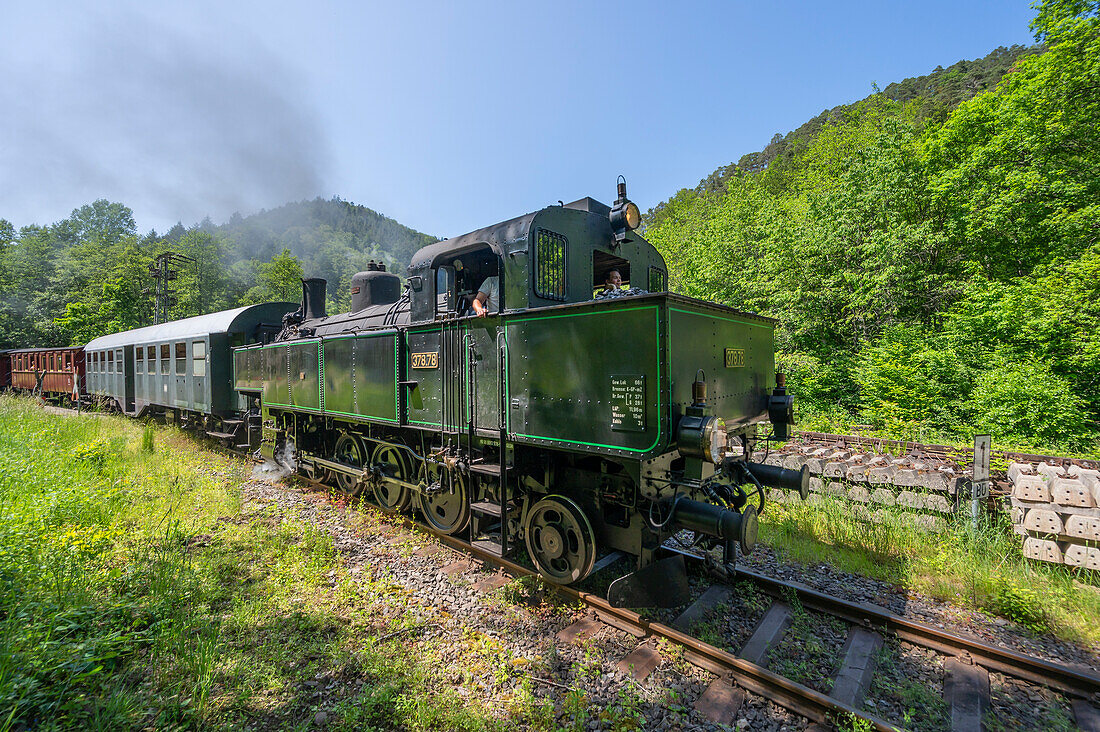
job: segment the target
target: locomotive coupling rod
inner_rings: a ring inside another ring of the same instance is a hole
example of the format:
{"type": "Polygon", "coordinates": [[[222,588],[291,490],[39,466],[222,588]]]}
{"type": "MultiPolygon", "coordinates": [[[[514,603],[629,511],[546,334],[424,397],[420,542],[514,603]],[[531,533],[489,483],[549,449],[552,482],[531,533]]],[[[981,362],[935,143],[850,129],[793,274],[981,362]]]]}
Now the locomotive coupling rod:
{"type": "Polygon", "coordinates": [[[418,492],[422,490],[419,484],[407,482],[384,474],[375,476],[371,476],[369,465],[365,468],[314,456],[302,455],[303,462],[310,461],[321,467],[361,479],[369,479],[373,478],[381,482],[418,492]]]}
{"type": "Polygon", "coordinates": [[[767,487],[798,491],[803,501],[808,497],[810,475],[808,467],[804,466],[799,470],[792,470],[761,463],[754,463],[733,458],[728,458],[722,462],[726,473],[735,478],[747,478],[751,476],[755,481],[767,487]],[[741,475],[742,471],[749,475],[741,475]]]}
{"type": "Polygon", "coordinates": [[[747,505],[741,513],[711,504],[681,497],[676,499],[670,499],[672,512],[671,520],[677,527],[720,538],[724,540],[738,540],[744,552],[749,553],[755,544],[758,531],[758,521],[755,506],[747,505]]]}

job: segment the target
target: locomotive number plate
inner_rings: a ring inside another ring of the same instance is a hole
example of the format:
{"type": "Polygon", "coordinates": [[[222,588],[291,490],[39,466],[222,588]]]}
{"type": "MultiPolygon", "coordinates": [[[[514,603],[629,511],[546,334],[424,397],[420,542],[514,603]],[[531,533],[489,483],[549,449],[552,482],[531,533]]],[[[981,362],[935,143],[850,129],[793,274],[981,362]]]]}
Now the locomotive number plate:
{"type": "Polygon", "coordinates": [[[412,353],[411,356],[412,369],[433,369],[438,368],[438,351],[426,352],[412,353]]]}
{"type": "Polygon", "coordinates": [[[724,352],[724,366],[727,368],[737,368],[745,366],[745,353],[743,349],[726,348],[724,352]]]}

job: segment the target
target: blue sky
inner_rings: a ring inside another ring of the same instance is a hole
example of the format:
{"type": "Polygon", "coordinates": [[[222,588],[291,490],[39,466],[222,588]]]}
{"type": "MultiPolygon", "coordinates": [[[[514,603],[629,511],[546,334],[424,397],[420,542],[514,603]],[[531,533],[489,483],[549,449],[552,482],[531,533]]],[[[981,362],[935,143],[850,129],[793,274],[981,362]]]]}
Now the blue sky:
{"type": "Polygon", "coordinates": [[[434,235],[453,236],[557,202],[588,196],[611,201],[617,174],[627,176],[631,198],[645,210],[827,108],[865,97],[871,89],[1015,43],[1032,43],[1027,26],[1034,13],[1027,2],[842,2],[820,3],[706,2],[558,2],[554,3],[316,2],[13,3],[0,2],[0,216],[18,225],[59,221],[75,207],[102,197],[131,205],[141,231],[211,218],[216,222],[295,199],[338,195],[434,235]]]}

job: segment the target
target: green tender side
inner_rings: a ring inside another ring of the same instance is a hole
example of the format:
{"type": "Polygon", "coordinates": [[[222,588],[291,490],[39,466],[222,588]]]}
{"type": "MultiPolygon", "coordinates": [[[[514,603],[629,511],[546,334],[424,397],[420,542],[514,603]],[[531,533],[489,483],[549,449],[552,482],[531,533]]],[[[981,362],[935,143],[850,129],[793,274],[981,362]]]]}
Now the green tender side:
{"type": "Polygon", "coordinates": [[[398,415],[396,397],[397,365],[397,332],[393,330],[354,336],[346,336],[323,339],[324,413],[392,423],[396,423],[398,415]]]}
{"type": "Polygon", "coordinates": [[[707,401],[714,414],[723,418],[729,426],[766,418],[768,395],[774,383],[774,321],[680,298],[668,302],[669,326],[669,372],[671,376],[671,406],[674,417],[681,415],[692,402],[691,387],[700,368],[704,371],[707,388],[707,401]]]}
{"type": "Polygon", "coordinates": [[[605,301],[506,319],[508,354],[508,428],[516,440],[581,450],[636,456],[661,452],[668,441],[667,370],[664,366],[663,309],[660,298],[648,298],[644,301],[605,301]]]}

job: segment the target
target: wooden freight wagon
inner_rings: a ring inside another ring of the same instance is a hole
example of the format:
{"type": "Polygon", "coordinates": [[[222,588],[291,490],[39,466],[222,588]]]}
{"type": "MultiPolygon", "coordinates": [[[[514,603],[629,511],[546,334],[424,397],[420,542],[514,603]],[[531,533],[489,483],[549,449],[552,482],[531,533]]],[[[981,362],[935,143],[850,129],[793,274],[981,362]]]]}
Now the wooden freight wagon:
{"type": "Polygon", "coordinates": [[[65,405],[75,402],[78,397],[85,392],[85,358],[83,347],[62,347],[13,350],[9,352],[11,371],[11,386],[14,390],[26,393],[36,393],[40,387],[42,399],[65,405]]]}

